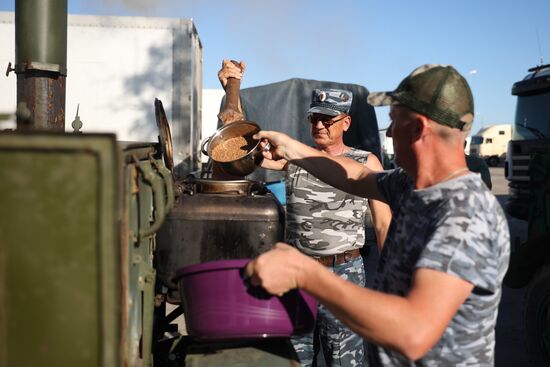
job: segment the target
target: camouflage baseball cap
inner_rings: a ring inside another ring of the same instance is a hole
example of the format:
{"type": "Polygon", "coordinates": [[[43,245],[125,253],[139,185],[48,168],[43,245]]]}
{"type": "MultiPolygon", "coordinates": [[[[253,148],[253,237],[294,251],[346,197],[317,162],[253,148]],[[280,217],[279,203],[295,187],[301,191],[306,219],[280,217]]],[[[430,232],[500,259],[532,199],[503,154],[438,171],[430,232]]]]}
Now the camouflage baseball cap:
{"type": "Polygon", "coordinates": [[[312,100],[308,114],[315,113],[332,116],[336,116],[343,113],[349,113],[352,102],[352,92],[340,89],[314,89],[312,95],[312,100]]]}
{"type": "Polygon", "coordinates": [[[368,103],[374,106],[380,106],[394,104],[402,104],[419,113],[424,115],[441,124],[466,132],[470,130],[473,122],[474,106],[472,93],[466,80],[452,66],[446,65],[426,64],[417,68],[401,82],[395,91],[370,93],[367,99],[368,103]]]}

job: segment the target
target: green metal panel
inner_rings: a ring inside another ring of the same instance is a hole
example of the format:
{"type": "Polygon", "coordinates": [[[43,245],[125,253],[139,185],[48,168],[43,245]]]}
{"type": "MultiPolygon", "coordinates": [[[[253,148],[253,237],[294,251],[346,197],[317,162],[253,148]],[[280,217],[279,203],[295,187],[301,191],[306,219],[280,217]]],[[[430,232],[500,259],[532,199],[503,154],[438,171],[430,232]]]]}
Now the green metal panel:
{"type": "Polygon", "coordinates": [[[128,257],[126,265],[128,270],[126,299],[131,301],[127,306],[127,325],[124,329],[126,333],[127,343],[127,356],[125,360],[129,366],[139,365],[147,367],[151,365],[151,348],[152,322],[154,294],[153,290],[155,279],[155,272],[152,266],[152,251],[151,244],[154,236],[149,235],[141,236],[140,231],[149,227],[153,219],[153,190],[144,180],[139,167],[151,168],[151,163],[147,160],[138,162],[129,164],[125,168],[125,199],[128,210],[128,257]]]}
{"type": "Polygon", "coordinates": [[[116,141],[113,135],[23,134],[0,134],[0,236],[0,366],[120,366],[120,279],[118,221],[118,170],[116,141]]]}
{"type": "Polygon", "coordinates": [[[154,290],[156,274],[152,260],[155,243],[155,233],[163,222],[166,214],[172,208],[174,201],[173,182],[171,172],[164,166],[157,147],[152,144],[134,144],[124,148],[122,154],[125,163],[123,183],[124,201],[122,235],[122,265],[126,274],[123,278],[123,308],[124,312],[122,329],[125,342],[124,357],[124,363],[129,366],[152,366],[152,360],[154,297],[154,290]]]}

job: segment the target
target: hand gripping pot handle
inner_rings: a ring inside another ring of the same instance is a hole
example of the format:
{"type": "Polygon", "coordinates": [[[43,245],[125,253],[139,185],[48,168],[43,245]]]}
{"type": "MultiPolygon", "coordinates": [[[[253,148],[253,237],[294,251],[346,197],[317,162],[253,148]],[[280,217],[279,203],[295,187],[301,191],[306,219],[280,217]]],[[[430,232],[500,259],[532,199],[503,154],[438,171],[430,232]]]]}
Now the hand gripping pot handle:
{"type": "MultiPolygon", "coordinates": [[[[212,137],[213,136],[208,136],[210,137],[205,138],[201,144],[201,151],[203,155],[209,156],[206,147],[207,145],[210,141],[212,137]]],[[[271,149],[271,145],[267,140],[266,142],[261,149],[261,150],[266,152],[270,150],[271,149]]]]}
{"type": "Polygon", "coordinates": [[[240,272],[241,278],[246,289],[247,293],[259,299],[269,299],[273,296],[268,293],[264,288],[260,286],[256,286],[252,285],[251,281],[251,277],[246,274],[246,266],[242,268],[241,267],[240,272]]]}
{"type": "Polygon", "coordinates": [[[260,148],[260,142],[253,140],[252,136],[260,130],[260,126],[254,122],[245,120],[241,120],[225,124],[221,127],[211,136],[203,141],[201,148],[202,153],[210,157],[211,160],[217,163],[221,170],[228,174],[236,176],[243,177],[253,172],[257,167],[261,165],[263,158],[262,148],[260,148]],[[231,160],[219,160],[211,156],[212,152],[222,146],[224,151],[227,147],[226,143],[235,138],[245,138],[247,141],[246,149],[247,148],[246,154],[238,154],[238,157],[231,160]]]}

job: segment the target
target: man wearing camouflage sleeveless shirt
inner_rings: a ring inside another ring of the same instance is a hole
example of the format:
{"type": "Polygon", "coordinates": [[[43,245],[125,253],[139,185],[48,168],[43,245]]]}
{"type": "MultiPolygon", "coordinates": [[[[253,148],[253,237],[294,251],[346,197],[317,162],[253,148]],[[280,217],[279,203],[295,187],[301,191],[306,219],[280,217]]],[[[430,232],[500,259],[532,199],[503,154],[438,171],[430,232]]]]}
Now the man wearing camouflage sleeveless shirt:
{"type": "Polygon", "coordinates": [[[284,159],[299,166],[328,183],[347,192],[388,202],[392,210],[393,218],[381,256],[373,290],[358,287],[335,276],[291,247],[281,244],[248,264],[247,269],[253,283],[261,285],[272,294],[282,294],[292,288],[302,288],[313,295],[350,328],[370,341],[369,362],[375,366],[494,366],[495,327],[503,280],[508,264],[510,249],[508,225],[501,207],[478,175],[468,171],[463,150],[463,143],[473,121],[473,98],[466,80],[450,65],[422,65],[405,78],[394,91],[369,94],[369,103],[376,105],[389,105],[392,123],[388,132],[393,140],[398,169],[377,173],[351,160],[330,156],[300,143],[281,133],[262,131],[256,137],[271,142],[271,150],[263,154],[266,159],[284,159]]]}
{"type": "MultiPolygon", "coordinates": [[[[365,272],[362,258],[359,250],[363,245],[372,246],[377,244],[380,251],[392,216],[389,207],[384,203],[348,194],[322,182],[298,166],[280,160],[264,167],[277,170],[287,170],[286,185],[286,240],[302,252],[314,258],[332,272],[364,288],[365,283],[365,272]]],[[[312,94],[312,100],[306,121],[311,125],[311,135],[316,148],[332,156],[348,157],[374,170],[381,171],[382,167],[376,156],[365,151],[349,147],[344,144],[343,135],[349,129],[351,122],[350,110],[353,98],[351,91],[336,89],[315,89],[312,94]]],[[[315,365],[320,342],[327,366],[359,366],[364,363],[363,338],[356,334],[334,317],[328,309],[320,304],[316,324],[315,332],[308,335],[293,337],[291,341],[296,351],[301,365],[305,367],[315,365]]],[[[228,77],[241,79],[246,65],[242,61],[238,66],[225,59],[218,75],[221,83],[224,87],[228,77]]]]}
{"type": "MultiPolygon", "coordinates": [[[[391,219],[389,207],[384,203],[374,200],[369,200],[340,191],[309,174],[299,166],[286,163],[282,168],[287,170],[286,185],[287,205],[286,230],[288,243],[293,245],[303,253],[313,257],[330,271],[349,281],[362,287],[365,285],[365,271],[360,251],[363,245],[374,246],[377,242],[380,251],[391,219]]],[[[344,133],[349,129],[351,122],[350,109],[353,97],[351,92],[338,89],[315,89],[312,94],[312,100],[307,119],[311,126],[311,134],[316,148],[333,156],[348,157],[375,170],[381,171],[382,167],[377,158],[368,152],[346,146],[343,140],[344,133]]],[[[359,366],[363,364],[364,356],[362,337],[356,334],[334,317],[328,309],[320,304],[318,310],[315,332],[305,336],[293,337],[291,341],[303,366],[315,366],[319,339],[327,366],[359,366]]]]}

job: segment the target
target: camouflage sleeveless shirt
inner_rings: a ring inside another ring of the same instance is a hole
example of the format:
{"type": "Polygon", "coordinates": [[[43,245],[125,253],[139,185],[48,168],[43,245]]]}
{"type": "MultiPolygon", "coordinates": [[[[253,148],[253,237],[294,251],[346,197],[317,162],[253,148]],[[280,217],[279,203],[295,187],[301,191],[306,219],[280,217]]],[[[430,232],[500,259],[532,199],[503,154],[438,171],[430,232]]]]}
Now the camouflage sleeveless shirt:
{"type": "MultiPolygon", "coordinates": [[[[348,194],[321,181],[303,169],[293,164],[289,164],[286,179],[287,213],[286,241],[310,256],[321,256],[337,254],[349,250],[361,248],[365,244],[376,244],[376,238],[367,199],[348,194]]],[[[370,153],[359,149],[352,148],[342,155],[353,159],[365,164],[370,153]]]]}

